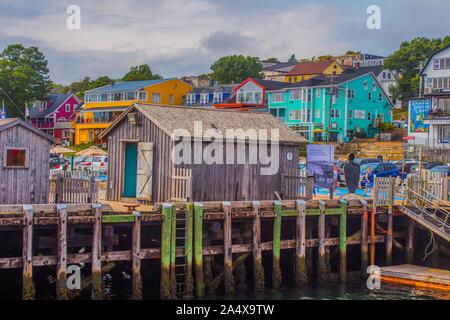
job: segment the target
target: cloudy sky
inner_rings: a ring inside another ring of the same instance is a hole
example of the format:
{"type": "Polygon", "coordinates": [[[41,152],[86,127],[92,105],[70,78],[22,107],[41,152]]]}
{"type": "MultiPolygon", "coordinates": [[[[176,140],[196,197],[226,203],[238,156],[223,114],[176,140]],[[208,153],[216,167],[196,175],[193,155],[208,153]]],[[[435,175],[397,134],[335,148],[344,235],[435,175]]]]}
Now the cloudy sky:
{"type": "Polygon", "coordinates": [[[154,71],[166,77],[198,74],[208,72],[211,64],[223,55],[240,53],[265,58],[275,56],[284,61],[294,52],[298,58],[332,54],[341,54],[350,49],[374,54],[387,55],[398,47],[401,41],[408,40],[418,36],[441,37],[450,34],[450,1],[446,0],[227,0],[38,0],[0,0],[0,50],[12,42],[38,46],[48,58],[51,77],[53,81],[64,83],[78,80],[85,76],[96,77],[102,75],[120,77],[133,65],[148,63],[154,71]],[[370,30],[366,27],[367,7],[376,3],[381,9],[381,30],[370,30]],[[78,5],[81,10],[81,30],[69,30],[65,24],[69,16],[66,11],[69,5],[78,5]]]}

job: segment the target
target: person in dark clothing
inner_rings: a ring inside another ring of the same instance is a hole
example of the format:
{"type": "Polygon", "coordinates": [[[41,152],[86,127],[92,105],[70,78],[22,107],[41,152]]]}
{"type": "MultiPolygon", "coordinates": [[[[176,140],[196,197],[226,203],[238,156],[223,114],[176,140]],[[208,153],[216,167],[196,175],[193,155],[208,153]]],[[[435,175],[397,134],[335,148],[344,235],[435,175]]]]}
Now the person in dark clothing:
{"type": "Polygon", "coordinates": [[[346,183],[347,188],[350,193],[355,193],[358,188],[359,184],[360,176],[360,166],[356,163],[354,161],[355,157],[353,153],[348,154],[348,162],[344,167],[344,175],[346,183]]]}

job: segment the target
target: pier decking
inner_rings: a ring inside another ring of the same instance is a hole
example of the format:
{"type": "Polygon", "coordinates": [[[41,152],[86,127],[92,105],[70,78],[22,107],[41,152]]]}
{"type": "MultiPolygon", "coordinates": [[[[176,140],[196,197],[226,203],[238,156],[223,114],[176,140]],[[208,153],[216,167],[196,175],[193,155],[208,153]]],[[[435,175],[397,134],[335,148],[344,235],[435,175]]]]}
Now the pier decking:
{"type": "Polygon", "coordinates": [[[406,264],[404,265],[390,266],[381,268],[381,280],[388,283],[401,284],[435,290],[441,290],[450,292],[450,271],[413,265],[406,264]]]}

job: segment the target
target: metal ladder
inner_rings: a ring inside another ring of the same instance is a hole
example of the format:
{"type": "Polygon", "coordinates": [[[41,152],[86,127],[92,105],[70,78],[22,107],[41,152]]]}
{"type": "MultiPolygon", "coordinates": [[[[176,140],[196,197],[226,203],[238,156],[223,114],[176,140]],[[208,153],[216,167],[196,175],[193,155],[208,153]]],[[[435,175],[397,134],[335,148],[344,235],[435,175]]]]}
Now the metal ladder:
{"type": "MultiPolygon", "coordinates": [[[[186,298],[190,298],[186,296],[186,278],[187,258],[186,254],[179,256],[176,253],[175,257],[174,268],[174,272],[176,287],[176,297],[185,299],[186,298]]],[[[175,222],[175,246],[176,252],[181,250],[186,253],[186,216],[185,212],[181,211],[177,212],[175,222]]]]}
{"type": "Polygon", "coordinates": [[[423,188],[419,188],[418,191],[408,188],[406,190],[406,195],[399,208],[403,213],[430,231],[438,235],[450,243],[450,208],[446,202],[438,198],[423,188]]]}

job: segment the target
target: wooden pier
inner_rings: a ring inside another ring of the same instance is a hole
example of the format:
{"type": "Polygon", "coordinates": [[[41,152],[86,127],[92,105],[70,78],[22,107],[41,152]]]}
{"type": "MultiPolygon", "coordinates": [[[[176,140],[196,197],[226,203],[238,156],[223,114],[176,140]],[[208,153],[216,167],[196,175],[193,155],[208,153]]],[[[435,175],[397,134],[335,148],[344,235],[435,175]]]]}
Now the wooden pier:
{"type": "Polygon", "coordinates": [[[292,282],[300,288],[311,281],[347,281],[348,272],[358,272],[358,277],[365,278],[370,254],[378,259],[391,259],[392,249],[379,247],[388,240],[403,238],[406,232],[394,229],[390,219],[386,225],[385,213],[377,213],[373,218],[378,227],[390,228],[388,233],[375,232],[370,225],[371,205],[359,200],[339,201],[296,200],[291,201],[218,202],[161,204],[146,212],[114,212],[109,205],[91,204],[23,205],[0,205],[0,235],[7,230],[22,231],[23,256],[0,257],[0,277],[2,269],[23,268],[23,299],[33,299],[35,294],[34,271],[41,267],[56,266],[57,289],[56,296],[60,299],[67,299],[66,280],[68,264],[91,264],[91,299],[103,299],[102,266],[110,262],[130,262],[132,273],[132,299],[142,299],[143,287],[141,262],[148,259],[159,261],[161,271],[154,274],[160,284],[159,293],[160,298],[189,298],[215,292],[231,293],[251,288],[257,291],[265,289],[277,289],[292,282]],[[118,241],[110,231],[117,227],[130,227],[130,246],[116,250],[118,241]],[[54,239],[48,234],[44,237],[35,235],[39,229],[55,227],[54,239]],[[85,229],[84,236],[69,236],[77,228],[85,229]],[[44,247],[46,254],[34,255],[44,247]],[[82,246],[86,248],[86,252],[75,251],[82,246]],[[150,239],[155,243],[150,246],[146,245],[150,239]]]}
{"type": "Polygon", "coordinates": [[[450,271],[413,265],[400,265],[381,268],[381,281],[384,282],[412,286],[425,289],[440,290],[450,292],[450,271]]]}

